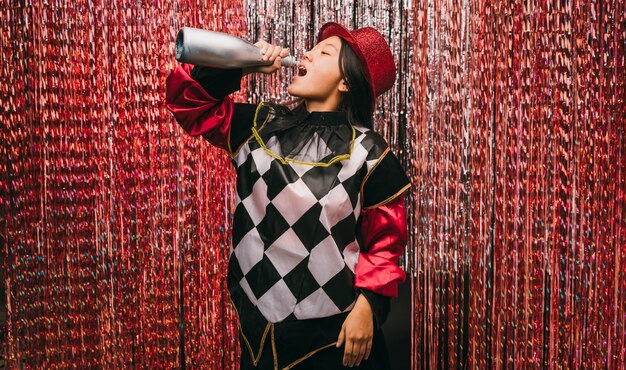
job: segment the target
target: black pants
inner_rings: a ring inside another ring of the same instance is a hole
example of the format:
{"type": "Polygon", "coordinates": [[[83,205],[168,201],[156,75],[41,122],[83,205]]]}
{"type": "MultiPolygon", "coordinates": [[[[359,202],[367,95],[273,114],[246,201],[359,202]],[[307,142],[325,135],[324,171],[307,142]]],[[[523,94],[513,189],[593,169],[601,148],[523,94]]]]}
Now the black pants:
{"type": "Polygon", "coordinates": [[[266,339],[261,346],[261,354],[255,366],[246,344],[246,339],[239,333],[242,355],[240,361],[240,370],[272,370],[276,369],[313,370],[340,370],[351,369],[374,370],[386,370],[390,369],[387,349],[382,330],[375,330],[373,340],[371,353],[368,360],[362,360],[360,366],[344,367],[342,363],[344,352],[344,346],[338,348],[333,344],[323,349],[319,349],[337,340],[345,315],[341,315],[335,320],[316,319],[278,323],[268,330],[266,339]],[[298,357],[293,357],[293,353],[299,353],[298,357]]]}

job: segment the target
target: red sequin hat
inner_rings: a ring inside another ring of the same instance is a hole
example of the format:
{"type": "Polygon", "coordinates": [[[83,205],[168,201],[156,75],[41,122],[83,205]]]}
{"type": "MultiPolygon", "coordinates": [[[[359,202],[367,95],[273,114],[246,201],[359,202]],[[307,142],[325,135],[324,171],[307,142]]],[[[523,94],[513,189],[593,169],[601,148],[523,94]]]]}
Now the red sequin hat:
{"type": "Polygon", "coordinates": [[[332,36],[338,36],[347,41],[363,64],[371,82],[374,98],[375,98],[387,91],[393,86],[396,76],[396,68],[393,56],[390,47],[379,31],[371,27],[366,27],[351,31],[339,24],[334,22],[330,22],[323,25],[318,34],[318,43],[323,40],[332,36]]]}

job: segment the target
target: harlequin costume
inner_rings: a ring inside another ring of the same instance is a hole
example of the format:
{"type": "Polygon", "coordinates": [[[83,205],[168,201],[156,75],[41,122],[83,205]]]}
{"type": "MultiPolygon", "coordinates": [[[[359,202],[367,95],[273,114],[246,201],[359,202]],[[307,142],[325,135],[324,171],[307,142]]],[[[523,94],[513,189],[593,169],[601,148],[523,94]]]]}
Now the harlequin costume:
{"type": "MultiPolygon", "coordinates": [[[[366,127],[350,123],[345,112],[308,112],[303,104],[291,110],[283,106],[266,103],[253,104],[235,103],[229,95],[240,88],[242,69],[225,70],[181,64],[167,78],[167,106],[183,129],[191,135],[200,136],[229,154],[237,173],[236,195],[232,237],[232,246],[228,269],[228,289],[238,314],[242,354],[241,369],[340,369],[344,350],[335,346],[342,325],[360,293],[364,294],[373,309],[375,326],[372,353],[357,369],[387,369],[388,359],[380,325],[384,322],[389,309],[389,297],[397,297],[397,284],[405,280],[405,274],[396,263],[406,244],[407,231],[403,192],[410,187],[410,182],[396,157],[382,137],[366,127]]],[[[368,28],[350,31],[335,23],[328,23],[319,31],[318,42],[335,34],[347,40],[367,70],[375,97],[390,89],[395,79],[395,64],[388,46],[378,31],[368,28]]]]}

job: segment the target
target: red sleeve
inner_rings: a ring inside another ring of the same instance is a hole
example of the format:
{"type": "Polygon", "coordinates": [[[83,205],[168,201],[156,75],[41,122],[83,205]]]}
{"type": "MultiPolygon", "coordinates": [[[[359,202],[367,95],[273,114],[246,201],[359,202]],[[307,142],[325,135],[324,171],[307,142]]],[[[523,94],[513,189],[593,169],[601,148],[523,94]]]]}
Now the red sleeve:
{"type": "Polygon", "coordinates": [[[166,79],[166,106],[173,114],[176,120],[185,131],[193,136],[201,135],[213,145],[230,152],[228,134],[232,118],[234,102],[230,96],[226,96],[222,99],[217,99],[208,94],[202,86],[190,76],[192,65],[183,63],[178,65],[166,79]]]}
{"type": "Polygon", "coordinates": [[[370,290],[385,296],[398,297],[398,284],[406,280],[406,274],[398,265],[399,256],[403,253],[407,240],[407,232],[406,214],[404,206],[404,195],[400,194],[392,200],[380,206],[362,210],[360,228],[362,245],[359,257],[355,272],[355,287],[370,290]]]}

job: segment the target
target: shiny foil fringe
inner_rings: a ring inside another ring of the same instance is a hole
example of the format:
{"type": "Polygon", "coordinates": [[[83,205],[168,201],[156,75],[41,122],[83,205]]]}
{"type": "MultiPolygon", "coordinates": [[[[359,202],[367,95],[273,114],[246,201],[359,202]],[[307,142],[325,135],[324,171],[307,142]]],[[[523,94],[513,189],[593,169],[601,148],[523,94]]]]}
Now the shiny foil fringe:
{"type": "Polygon", "coordinates": [[[1,191],[2,207],[3,267],[9,308],[6,330],[6,364],[8,368],[104,368],[181,368],[181,357],[194,368],[234,369],[237,350],[236,318],[224,289],[229,248],[234,174],[223,153],[185,135],[165,107],[165,79],[175,64],[173,52],[176,33],[184,24],[245,34],[245,21],[240,2],[139,2],[125,1],[39,1],[15,6],[2,2],[2,98],[3,102],[1,191]]]}
{"type": "MultiPolygon", "coordinates": [[[[236,320],[224,288],[235,180],[226,156],[202,141],[187,137],[164,108],[165,78],[174,65],[173,42],[178,28],[188,26],[225,31],[255,41],[261,38],[291,47],[297,57],[313,45],[320,25],[335,20],[351,28],[375,26],[389,41],[401,72],[393,89],[379,100],[375,124],[410,173],[414,184],[408,199],[411,237],[403,262],[413,283],[413,368],[626,368],[625,360],[626,146],[625,72],[626,8],[622,1],[519,2],[453,1],[180,1],[176,2],[84,1],[0,2],[1,73],[0,198],[3,277],[7,294],[8,319],[3,329],[7,367],[179,368],[184,364],[192,368],[234,369],[238,354],[236,320]]],[[[291,71],[283,70],[282,76],[248,78],[238,101],[286,101],[291,71]]]]}
{"type": "Polygon", "coordinates": [[[508,2],[498,1],[415,1],[413,5],[415,73],[411,78],[414,114],[409,125],[410,170],[414,176],[413,231],[414,304],[413,369],[459,368],[500,369],[505,368],[626,369],[625,325],[626,179],[625,74],[626,9],[623,1],[508,2]]]}

